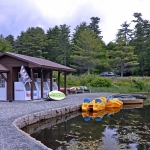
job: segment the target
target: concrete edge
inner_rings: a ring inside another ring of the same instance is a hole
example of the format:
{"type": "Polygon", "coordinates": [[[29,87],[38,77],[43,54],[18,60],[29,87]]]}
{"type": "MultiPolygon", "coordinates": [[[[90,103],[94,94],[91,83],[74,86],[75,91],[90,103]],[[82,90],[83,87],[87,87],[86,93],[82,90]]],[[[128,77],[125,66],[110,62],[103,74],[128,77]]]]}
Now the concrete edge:
{"type": "Polygon", "coordinates": [[[73,112],[79,110],[81,107],[81,105],[72,105],[70,106],[59,108],[53,109],[42,111],[35,113],[26,115],[18,118],[13,121],[13,123],[12,123],[15,128],[23,134],[25,135],[36,143],[40,145],[42,147],[49,150],[53,150],[52,149],[47,147],[42,143],[34,138],[30,136],[31,135],[27,133],[20,129],[28,125],[30,125],[40,121],[43,120],[49,119],[54,117],[59,116],[64,114],[73,112]]]}

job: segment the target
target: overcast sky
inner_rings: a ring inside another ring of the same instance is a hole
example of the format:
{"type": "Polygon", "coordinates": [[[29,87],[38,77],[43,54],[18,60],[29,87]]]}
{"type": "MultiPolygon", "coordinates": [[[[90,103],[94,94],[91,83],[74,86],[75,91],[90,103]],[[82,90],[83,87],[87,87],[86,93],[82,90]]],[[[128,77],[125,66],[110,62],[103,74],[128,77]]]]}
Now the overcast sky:
{"type": "Polygon", "coordinates": [[[49,28],[53,28],[55,25],[59,25],[66,24],[71,27],[71,32],[78,25],[84,21],[88,24],[90,23],[90,17],[98,17],[101,19],[99,25],[102,32],[103,39],[106,44],[111,41],[115,39],[115,36],[117,32],[117,29],[119,29],[121,24],[125,21],[129,23],[134,19],[133,14],[135,12],[142,13],[144,19],[150,20],[150,0],[0,0],[0,33],[5,37],[11,33],[14,37],[20,35],[21,31],[26,31],[30,27],[36,27],[38,26],[43,28],[46,32],[49,28]]]}

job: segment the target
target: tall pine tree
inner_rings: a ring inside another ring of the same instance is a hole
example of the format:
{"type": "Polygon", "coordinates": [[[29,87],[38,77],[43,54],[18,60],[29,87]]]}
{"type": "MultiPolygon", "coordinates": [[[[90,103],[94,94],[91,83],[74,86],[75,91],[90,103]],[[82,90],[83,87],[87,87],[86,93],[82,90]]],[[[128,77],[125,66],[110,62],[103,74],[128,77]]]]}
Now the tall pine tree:
{"type": "Polygon", "coordinates": [[[79,71],[80,69],[80,73],[83,73],[83,71],[87,71],[89,75],[91,71],[91,70],[95,69],[96,66],[100,65],[101,61],[101,59],[99,58],[104,57],[102,56],[106,54],[105,53],[102,48],[102,43],[101,39],[97,37],[97,35],[90,29],[92,28],[85,28],[85,29],[81,31],[79,35],[75,40],[76,41],[74,47],[73,54],[71,56],[72,59],[75,64],[74,68],[75,66],[79,71]]]}
{"type": "Polygon", "coordinates": [[[121,76],[124,76],[124,72],[125,73],[131,72],[134,68],[134,67],[138,65],[137,58],[137,57],[134,53],[134,47],[130,45],[129,46],[130,40],[131,30],[129,28],[130,25],[125,22],[121,25],[122,28],[118,31],[116,39],[115,47],[112,48],[114,49],[110,51],[109,55],[111,59],[110,58],[110,62],[117,71],[120,72],[121,76]]]}

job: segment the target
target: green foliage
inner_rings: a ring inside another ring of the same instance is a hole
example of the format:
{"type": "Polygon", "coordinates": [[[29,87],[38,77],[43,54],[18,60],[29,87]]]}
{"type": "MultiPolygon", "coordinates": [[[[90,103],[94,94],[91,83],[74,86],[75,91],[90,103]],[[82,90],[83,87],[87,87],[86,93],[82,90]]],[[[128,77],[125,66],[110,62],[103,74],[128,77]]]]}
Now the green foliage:
{"type": "Polygon", "coordinates": [[[134,53],[134,47],[129,45],[127,45],[129,39],[127,39],[127,35],[120,29],[120,31],[118,32],[116,41],[115,48],[112,44],[108,46],[111,48],[113,48],[113,49],[109,51],[109,55],[111,59],[110,60],[110,64],[112,64],[113,68],[116,68],[117,72],[120,72],[122,77],[125,72],[128,72],[134,69],[134,67],[138,65],[137,58],[137,57],[134,53]]]}
{"type": "Polygon", "coordinates": [[[111,80],[103,78],[97,77],[93,79],[90,83],[91,86],[96,87],[109,87],[113,84],[111,84],[111,80]]]}
{"type": "Polygon", "coordinates": [[[91,75],[87,74],[82,74],[80,77],[80,82],[82,86],[89,86],[91,81],[93,80],[94,76],[94,75],[89,74],[91,75]]]}
{"type": "Polygon", "coordinates": [[[2,35],[0,35],[0,53],[7,52],[13,51],[12,50],[12,49],[8,41],[4,39],[2,35]]]}
{"type": "Polygon", "coordinates": [[[145,86],[143,82],[135,79],[133,80],[135,88],[142,90],[143,90],[145,86]]]}
{"type": "Polygon", "coordinates": [[[150,30],[150,24],[149,20],[146,20],[142,18],[142,14],[140,13],[134,13],[133,15],[135,18],[135,20],[131,20],[135,23],[134,32],[134,36],[132,40],[131,39],[131,43],[134,47],[135,45],[135,53],[138,57],[139,66],[138,71],[138,75],[142,76],[146,75],[150,75],[149,66],[150,68],[150,61],[149,57],[150,51],[149,52],[150,46],[150,36],[149,38],[150,30]]]}
{"type": "MultiPolygon", "coordinates": [[[[97,75],[92,74],[88,75],[89,74],[84,74],[80,76],[75,76],[70,74],[70,75],[67,76],[67,87],[82,86],[87,86],[93,92],[109,92],[122,93],[126,93],[143,92],[149,92],[150,90],[150,78],[148,77],[123,77],[125,78],[117,77],[101,77],[97,75]]],[[[64,86],[64,79],[62,73],[61,76],[61,86],[64,86]]],[[[56,77],[57,79],[57,75],[56,73],[56,77]]]]}
{"type": "MultiPolygon", "coordinates": [[[[124,22],[123,23],[118,31],[116,40],[106,45],[105,44],[102,39],[101,32],[102,32],[99,27],[100,17],[90,17],[91,21],[88,25],[85,21],[76,26],[73,34],[71,36],[70,30],[70,26],[65,24],[56,26],[53,28],[49,28],[46,34],[42,28],[38,27],[30,27],[25,31],[21,31],[20,36],[19,34],[15,40],[13,35],[9,35],[5,38],[0,34],[0,53],[8,51],[31,56],[36,57],[44,58],[51,61],[75,68],[77,69],[77,74],[81,75],[86,72],[89,74],[94,73],[98,74],[104,71],[112,71],[123,76],[123,75],[150,76],[150,58],[149,60],[150,52],[150,21],[142,18],[142,13],[133,13],[134,19],[130,22],[134,22],[134,26],[132,30],[130,27],[130,23],[124,22]]],[[[91,83],[84,78],[78,82],[83,85],[91,83]]],[[[114,86],[120,86],[115,83],[114,86]]],[[[117,84],[122,84],[121,82],[117,84]]]]}
{"type": "Polygon", "coordinates": [[[95,68],[96,66],[100,65],[101,61],[101,59],[99,58],[104,57],[102,56],[106,54],[105,53],[102,48],[101,44],[102,42],[100,38],[96,37],[96,35],[90,28],[86,28],[85,30],[80,32],[79,36],[76,40],[76,44],[74,45],[74,49],[72,55],[70,57],[74,60],[72,61],[76,64],[76,68],[82,70],[84,69],[85,70],[90,74],[91,70],[95,68]]]}
{"type": "Polygon", "coordinates": [[[67,85],[68,87],[77,86],[81,86],[82,85],[80,81],[80,78],[79,77],[70,75],[70,76],[67,77],[67,85]]]}
{"type": "Polygon", "coordinates": [[[93,87],[91,86],[89,87],[92,92],[101,92],[116,93],[133,93],[140,92],[140,90],[135,89],[137,88],[129,87],[113,87],[115,86],[107,87],[93,87]]]}
{"type": "Polygon", "coordinates": [[[130,87],[131,86],[132,88],[132,80],[131,82],[129,78],[116,78],[112,79],[113,81],[113,86],[120,87],[130,87]]]}
{"type": "Polygon", "coordinates": [[[42,58],[46,58],[44,57],[48,54],[47,53],[45,50],[46,40],[46,36],[43,29],[38,27],[35,28],[31,27],[32,28],[28,28],[26,32],[21,32],[21,35],[17,37],[16,44],[16,53],[22,54],[26,55],[31,56],[42,58]]]}
{"type": "Polygon", "coordinates": [[[91,18],[91,22],[89,26],[92,30],[95,34],[96,32],[96,36],[99,37],[100,37],[101,31],[99,28],[99,26],[100,18],[96,17],[91,17],[90,20],[91,18]]]}
{"type": "Polygon", "coordinates": [[[11,46],[12,52],[15,52],[15,43],[14,36],[12,35],[8,35],[5,39],[9,44],[10,48],[11,46]]]}
{"type": "Polygon", "coordinates": [[[47,43],[46,50],[48,53],[49,54],[45,57],[48,59],[55,62],[65,65],[69,65],[70,61],[69,57],[71,48],[70,39],[70,26],[68,26],[65,24],[63,25],[53,27],[55,28],[50,28],[47,32],[46,37],[47,35],[47,43]]]}

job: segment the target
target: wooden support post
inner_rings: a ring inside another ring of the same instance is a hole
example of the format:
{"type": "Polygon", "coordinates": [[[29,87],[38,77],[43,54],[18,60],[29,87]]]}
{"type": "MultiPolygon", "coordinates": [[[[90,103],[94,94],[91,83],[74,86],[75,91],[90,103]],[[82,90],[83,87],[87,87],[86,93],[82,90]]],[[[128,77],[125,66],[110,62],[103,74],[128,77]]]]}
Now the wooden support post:
{"type": "Polygon", "coordinates": [[[50,91],[53,91],[53,84],[52,75],[52,71],[49,72],[50,86],[49,84],[50,88],[50,91]]]}
{"type": "Polygon", "coordinates": [[[34,87],[33,89],[34,84],[33,71],[32,67],[30,70],[31,78],[31,100],[33,100],[33,93],[34,87]]]}
{"type": "Polygon", "coordinates": [[[64,72],[64,94],[66,95],[67,94],[66,91],[67,91],[66,88],[66,72],[64,72]]]}
{"type": "Polygon", "coordinates": [[[41,68],[41,98],[43,98],[43,86],[44,88],[43,83],[43,70],[41,68]]]}
{"type": "Polygon", "coordinates": [[[60,91],[60,73],[62,73],[58,71],[58,91],[60,91]]]}
{"type": "Polygon", "coordinates": [[[7,100],[9,101],[13,101],[14,97],[14,92],[13,88],[14,90],[12,77],[13,69],[11,68],[9,73],[6,75],[8,75],[7,79],[9,80],[6,82],[9,83],[10,87],[11,88],[8,88],[8,84],[7,84],[7,88],[6,86],[7,90],[7,100]]]}

